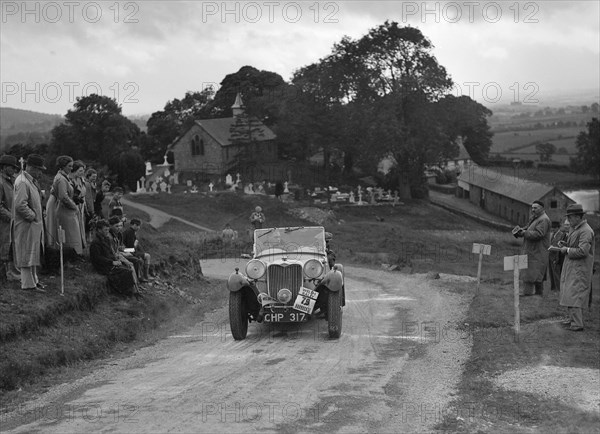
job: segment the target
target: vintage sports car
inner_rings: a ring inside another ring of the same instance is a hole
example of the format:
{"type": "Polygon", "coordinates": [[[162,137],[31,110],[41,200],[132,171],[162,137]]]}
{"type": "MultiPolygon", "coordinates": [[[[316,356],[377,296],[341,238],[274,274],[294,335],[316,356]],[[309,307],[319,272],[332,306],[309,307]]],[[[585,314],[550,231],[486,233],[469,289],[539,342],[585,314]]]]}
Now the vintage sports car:
{"type": "Polygon", "coordinates": [[[342,327],[342,308],[345,304],[345,297],[343,267],[339,264],[330,265],[328,259],[324,227],[288,227],[258,229],[254,231],[253,257],[247,264],[243,274],[238,268],[230,275],[227,285],[230,293],[229,306],[229,316],[231,331],[235,340],[242,340],[246,338],[249,322],[298,323],[308,321],[316,311],[323,314],[328,323],[328,330],[330,338],[340,338],[342,327]]]}

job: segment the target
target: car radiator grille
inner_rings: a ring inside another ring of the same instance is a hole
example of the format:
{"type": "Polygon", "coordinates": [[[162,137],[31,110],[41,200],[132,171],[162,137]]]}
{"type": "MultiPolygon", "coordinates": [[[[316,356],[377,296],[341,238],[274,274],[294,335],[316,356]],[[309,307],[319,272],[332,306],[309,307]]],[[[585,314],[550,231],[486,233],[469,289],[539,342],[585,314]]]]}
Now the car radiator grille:
{"type": "Polygon", "coordinates": [[[273,264],[268,267],[267,281],[269,294],[272,298],[277,298],[277,294],[280,289],[285,288],[289,289],[292,293],[293,297],[292,298],[291,305],[295,300],[303,283],[302,268],[300,264],[294,264],[287,266],[282,266],[277,264],[273,264]]]}

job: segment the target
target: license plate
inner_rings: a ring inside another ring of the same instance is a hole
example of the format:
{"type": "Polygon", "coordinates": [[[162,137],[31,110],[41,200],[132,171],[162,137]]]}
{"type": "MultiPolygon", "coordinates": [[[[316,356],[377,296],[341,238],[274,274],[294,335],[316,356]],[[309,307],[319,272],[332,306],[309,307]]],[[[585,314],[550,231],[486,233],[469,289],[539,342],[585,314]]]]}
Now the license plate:
{"type": "Polygon", "coordinates": [[[269,312],[264,314],[264,322],[302,322],[308,320],[308,315],[302,312],[292,311],[286,311],[282,312],[269,312]]]}
{"type": "Polygon", "coordinates": [[[318,292],[307,288],[301,287],[298,295],[295,301],[294,305],[294,309],[298,310],[307,314],[311,314],[313,310],[317,300],[318,296],[318,292]]]}

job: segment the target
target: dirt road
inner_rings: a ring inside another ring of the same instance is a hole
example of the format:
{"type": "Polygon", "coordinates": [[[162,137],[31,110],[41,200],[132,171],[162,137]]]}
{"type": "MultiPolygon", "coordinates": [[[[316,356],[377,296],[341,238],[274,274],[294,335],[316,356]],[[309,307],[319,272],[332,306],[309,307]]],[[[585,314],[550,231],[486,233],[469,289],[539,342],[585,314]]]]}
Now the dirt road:
{"type": "MultiPolygon", "coordinates": [[[[15,432],[201,432],[205,433],[226,432],[415,432],[428,430],[441,420],[470,351],[470,340],[457,338],[456,326],[464,315],[470,297],[450,291],[446,279],[428,280],[423,276],[410,276],[376,270],[346,267],[347,304],[344,312],[342,337],[338,340],[328,339],[326,321],[314,319],[299,326],[274,326],[251,323],[247,340],[235,342],[229,332],[225,287],[223,294],[224,306],[190,329],[137,352],[130,357],[114,361],[73,384],[58,386],[2,418],[3,430],[15,432]]],[[[218,261],[203,261],[203,268],[206,275],[226,275],[236,264],[218,261]]]]}

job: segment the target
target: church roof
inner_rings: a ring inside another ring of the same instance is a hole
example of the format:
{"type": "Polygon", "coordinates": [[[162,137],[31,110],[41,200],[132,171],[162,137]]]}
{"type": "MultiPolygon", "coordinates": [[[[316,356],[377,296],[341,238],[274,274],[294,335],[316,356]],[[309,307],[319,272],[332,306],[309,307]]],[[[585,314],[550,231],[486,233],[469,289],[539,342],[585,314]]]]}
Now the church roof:
{"type": "MultiPolygon", "coordinates": [[[[196,120],[194,124],[191,128],[198,126],[217,141],[222,146],[232,146],[231,135],[231,128],[235,125],[236,121],[235,117],[230,118],[223,118],[196,120]]],[[[253,133],[253,141],[261,142],[273,140],[277,137],[270,129],[256,118],[251,118],[253,125],[253,129],[257,131],[253,133]]],[[[183,135],[176,138],[168,148],[169,150],[176,146],[176,145],[183,136],[183,135]]]]}

